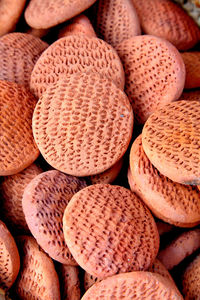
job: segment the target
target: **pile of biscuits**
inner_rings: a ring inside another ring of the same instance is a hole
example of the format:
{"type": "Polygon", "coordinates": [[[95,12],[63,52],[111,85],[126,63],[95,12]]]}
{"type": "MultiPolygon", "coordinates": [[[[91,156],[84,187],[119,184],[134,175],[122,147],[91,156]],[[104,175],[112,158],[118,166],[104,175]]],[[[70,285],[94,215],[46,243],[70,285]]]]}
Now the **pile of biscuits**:
{"type": "Polygon", "coordinates": [[[181,6],[171,0],[61,0],[57,1],[49,0],[4,0],[0,5],[0,214],[0,299],[39,299],[43,300],[152,299],[200,299],[200,104],[200,28],[181,6]]]}

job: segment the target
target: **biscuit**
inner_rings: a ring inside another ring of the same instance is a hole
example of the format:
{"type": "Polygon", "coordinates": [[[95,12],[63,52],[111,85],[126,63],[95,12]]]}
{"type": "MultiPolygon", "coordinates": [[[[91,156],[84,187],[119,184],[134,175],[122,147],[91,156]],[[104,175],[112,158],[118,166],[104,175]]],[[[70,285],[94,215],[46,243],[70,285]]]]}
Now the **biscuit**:
{"type": "Polygon", "coordinates": [[[61,286],[61,299],[68,300],[80,300],[81,296],[80,288],[79,271],[78,267],[74,266],[71,266],[62,264],[62,265],[59,266],[60,284],[61,286]]]}
{"type": "Polygon", "coordinates": [[[200,51],[195,51],[191,52],[187,52],[181,53],[186,69],[186,76],[185,85],[185,89],[189,89],[196,88],[200,87],[200,76],[199,72],[200,68],[200,51]]]}
{"type": "Polygon", "coordinates": [[[193,90],[184,90],[181,96],[180,95],[180,100],[190,100],[188,101],[193,100],[200,101],[200,89],[197,89],[193,90]]]}

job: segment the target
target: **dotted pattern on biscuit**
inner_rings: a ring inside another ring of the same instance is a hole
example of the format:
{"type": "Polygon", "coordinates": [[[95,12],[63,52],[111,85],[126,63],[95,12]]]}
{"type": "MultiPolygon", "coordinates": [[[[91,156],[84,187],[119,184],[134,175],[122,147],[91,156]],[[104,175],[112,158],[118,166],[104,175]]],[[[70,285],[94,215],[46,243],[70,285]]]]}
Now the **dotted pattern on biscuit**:
{"type": "Polygon", "coordinates": [[[22,199],[23,193],[25,188],[32,179],[43,171],[35,164],[33,164],[21,172],[17,174],[3,177],[2,182],[1,180],[0,188],[1,206],[2,218],[4,218],[4,221],[8,222],[9,228],[10,226],[14,233],[16,231],[23,232],[29,232],[28,226],[27,226],[25,218],[22,207],[22,199]]]}
{"type": "Polygon", "coordinates": [[[124,66],[126,80],[125,91],[128,96],[133,108],[136,119],[138,123],[144,124],[150,114],[160,107],[170,102],[179,98],[183,90],[185,81],[185,67],[181,56],[175,47],[166,41],[157,37],[146,35],[141,36],[137,36],[124,41],[120,44],[116,48],[124,66]]]}
{"type": "Polygon", "coordinates": [[[141,33],[139,19],[136,12],[135,8],[130,0],[99,0],[98,3],[97,15],[96,26],[95,28],[99,36],[114,47],[114,48],[125,39],[128,39],[136,35],[140,35],[141,33]]]}
{"type": "Polygon", "coordinates": [[[136,185],[134,191],[138,191],[141,198],[157,217],[169,223],[183,227],[193,227],[200,223],[200,193],[198,189],[192,186],[179,184],[169,179],[158,171],[152,164],[144,152],[142,145],[142,136],[140,135],[133,143],[130,154],[130,162],[131,172],[136,185]]]}
{"type": "Polygon", "coordinates": [[[172,282],[160,275],[153,273],[140,271],[142,272],[133,272],[116,275],[108,278],[98,283],[96,283],[86,292],[82,298],[82,300],[98,300],[125,299],[129,300],[134,299],[138,300],[142,299],[159,299],[172,300],[170,299],[179,300],[184,300],[180,293],[172,282]]]}
{"type": "Polygon", "coordinates": [[[43,173],[34,178],[25,189],[22,201],[22,205],[26,220],[30,230],[40,246],[54,259],[62,263],[72,265],[77,265],[70,252],[64,240],[62,220],[64,211],[72,196],[82,188],[86,187],[85,180],[64,174],[56,170],[52,170],[43,173]]]}
{"type": "Polygon", "coordinates": [[[148,0],[150,1],[142,0],[132,0],[138,14],[143,32],[149,34],[161,37],[169,41],[176,46],[177,49],[182,50],[187,50],[192,48],[199,42],[200,38],[200,29],[191,17],[180,7],[176,4],[169,0],[148,0]]]}
{"type": "Polygon", "coordinates": [[[16,83],[4,81],[0,80],[0,113],[1,117],[0,122],[0,134],[1,138],[0,143],[0,175],[12,175],[17,173],[21,171],[30,165],[39,155],[39,151],[34,141],[32,131],[32,117],[34,108],[36,104],[36,100],[32,94],[24,87],[16,84],[16,83]]]}
{"type": "Polygon", "coordinates": [[[29,88],[30,86],[30,81],[31,73],[35,64],[37,60],[41,54],[49,45],[38,38],[33,36],[29,34],[14,32],[15,33],[10,33],[0,38],[0,58],[1,62],[0,75],[0,79],[15,82],[23,85],[29,88]]]}
{"type": "Polygon", "coordinates": [[[116,163],[123,155],[126,151],[132,135],[133,121],[133,114],[131,106],[125,93],[118,89],[110,80],[95,73],[86,74],[80,73],[71,75],[67,75],[49,88],[39,101],[34,112],[33,119],[33,131],[35,140],[42,154],[49,164],[60,171],[76,176],[87,176],[97,174],[106,170],[116,163]]]}
{"type": "Polygon", "coordinates": [[[115,50],[108,44],[104,41],[97,38],[90,38],[85,36],[75,35],[70,35],[62,38],[53,43],[40,57],[35,65],[35,66],[31,75],[31,81],[30,85],[32,90],[36,96],[40,97],[51,83],[56,83],[61,75],[65,76],[69,74],[70,75],[75,73],[93,71],[104,75],[113,80],[119,88],[124,89],[124,71],[120,60],[115,50]]]}
{"type": "Polygon", "coordinates": [[[39,247],[34,238],[29,236],[18,236],[17,239],[17,244],[19,249],[21,260],[21,266],[19,275],[15,285],[15,292],[17,296],[21,299],[27,299],[50,300],[48,299],[60,300],[60,289],[58,276],[55,270],[53,262],[39,247]]]}
{"type": "Polygon", "coordinates": [[[186,70],[186,75],[185,88],[188,89],[196,88],[200,87],[200,76],[199,72],[200,66],[200,51],[195,51],[193,52],[187,52],[181,53],[183,60],[185,64],[186,70]]]}
{"type": "Polygon", "coordinates": [[[71,252],[75,259],[82,268],[90,274],[101,279],[114,274],[138,270],[145,270],[152,264],[157,254],[159,243],[159,238],[156,225],[153,218],[148,210],[143,204],[138,197],[129,190],[119,186],[114,186],[107,184],[97,184],[85,188],[74,195],[70,202],[66,208],[63,218],[63,228],[65,240],[71,252]]]}
{"type": "Polygon", "coordinates": [[[148,270],[150,272],[156,273],[164,277],[169,280],[174,284],[175,284],[175,283],[172,277],[164,265],[156,258],[153,264],[148,270]]]}
{"type": "Polygon", "coordinates": [[[184,184],[192,184],[196,185],[200,183],[200,124],[199,122],[200,102],[194,101],[185,101],[184,100],[171,103],[160,109],[159,109],[151,115],[144,126],[142,133],[142,142],[143,148],[147,156],[153,165],[158,169],[160,173],[166,176],[172,180],[184,184]]]}

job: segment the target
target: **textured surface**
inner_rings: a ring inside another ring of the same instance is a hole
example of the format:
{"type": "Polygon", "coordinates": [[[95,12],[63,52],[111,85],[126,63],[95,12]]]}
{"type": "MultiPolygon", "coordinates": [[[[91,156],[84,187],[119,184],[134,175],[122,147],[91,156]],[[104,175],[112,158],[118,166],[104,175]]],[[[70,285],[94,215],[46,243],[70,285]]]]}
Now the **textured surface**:
{"type": "Polygon", "coordinates": [[[0,74],[0,79],[5,80],[12,81],[24,85],[29,88],[30,84],[30,79],[31,73],[35,64],[37,60],[41,54],[49,45],[38,38],[28,34],[16,32],[13,33],[10,33],[0,38],[0,59],[1,63],[0,74]]]}
{"type": "Polygon", "coordinates": [[[66,300],[80,300],[80,288],[79,271],[78,267],[65,265],[60,265],[59,271],[60,276],[61,294],[61,299],[66,300]]]}
{"type": "Polygon", "coordinates": [[[193,52],[187,52],[181,53],[183,60],[185,64],[186,69],[186,73],[185,88],[188,89],[200,87],[200,71],[199,73],[200,67],[200,51],[196,52],[195,51],[193,52]]]}
{"type": "Polygon", "coordinates": [[[197,90],[185,90],[182,94],[180,98],[180,100],[191,100],[200,101],[200,89],[195,89],[197,90]]]}
{"type": "Polygon", "coordinates": [[[116,48],[124,66],[126,81],[125,86],[125,90],[133,107],[137,122],[144,124],[151,113],[152,113],[160,107],[170,102],[179,98],[182,92],[185,81],[185,67],[181,55],[174,46],[164,39],[148,35],[144,35],[140,36],[136,36],[120,43],[116,48]]]}
{"type": "Polygon", "coordinates": [[[131,172],[135,185],[132,190],[137,193],[155,215],[166,222],[183,227],[190,227],[195,226],[200,223],[200,193],[198,189],[194,187],[177,183],[169,179],[158,171],[151,163],[144,152],[142,145],[142,139],[141,135],[133,142],[130,153],[130,166],[131,172]]]}
{"type": "Polygon", "coordinates": [[[58,81],[59,77],[64,76],[80,72],[86,72],[91,71],[103,74],[114,81],[119,88],[124,89],[124,71],[120,60],[114,49],[104,41],[97,38],[90,38],[86,36],[72,35],[60,39],[55,42],[41,55],[36,64],[31,75],[31,89],[33,90],[34,94],[40,97],[49,85],[58,81]]]}
{"type": "Polygon", "coordinates": [[[76,176],[88,176],[103,172],[112,166],[122,157],[126,150],[130,141],[132,135],[133,121],[133,114],[131,106],[125,93],[118,89],[110,80],[95,73],[85,74],[78,73],[71,75],[67,75],[49,88],[39,101],[34,112],[33,119],[33,131],[36,142],[42,154],[49,164],[60,171],[76,176]]]}
{"type": "Polygon", "coordinates": [[[98,282],[102,281],[101,280],[94,276],[86,272],[85,271],[84,278],[84,288],[86,292],[94,283],[98,282]]]}
{"type": "Polygon", "coordinates": [[[33,300],[35,299],[40,300],[50,300],[48,299],[60,300],[60,290],[58,276],[55,270],[53,262],[39,247],[34,238],[27,236],[21,236],[17,238],[17,244],[19,249],[21,260],[21,265],[20,272],[18,278],[16,282],[15,289],[16,294],[20,299],[33,300]]]}
{"type": "Polygon", "coordinates": [[[31,93],[22,86],[20,86],[15,83],[11,83],[4,81],[0,80],[0,138],[0,176],[8,175],[12,175],[17,173],[21,171],[30,165],[38,156],[39,152],[33,138],[32,129],[32,117],[34,108],[36,104],[36,100],[31,93]]]}
{"type": "Polygon", "coordinates": [[[0,36],[1,36],[13,30],[14,30],[15,26],[19,19],[25,5],[26,1],[27,0],[1,0],[0,5],[0,36]]]}
{"type": "Polygon", "coordinates": [[[35,177],[43,171],[35,164],[29,165],[29,167],[17,174],[9,176],[5,176],[2,180],[0,186],[0,191],[1,205],[0,203],[1,208],[2,218],[6,221],[13,232],[17,231],[28,232],[29,230],[25,220],[25,218],[22,207],[22,198],[24,190],[28,183],[35,177]]]}
{"type": "Polygon", "coordinates": [[[4,290],[8,290],[13,284],[18,274],[20,266],[20,259],[17,247],[14,239],[8,230],[5,224],[1,221],[0,222],[0,287],[4,290]]]}
{"type": "Polygon", "coordinates": [[[82,188],[87,186],[86,185],[85,181],[72,176],[67,175],[55,170],[44,172],[33,179],[26,187],[23,195],[22,204],[25,217],[27,223],[31,232],[36,239],[39,245],[54,259],[64,264],[77,265],[64,241],[62,220],[64,211],[72,196],[82,188]]]}
{"type": "Polygon", "coordinates": [[[151,300],[153,299],[158,300],[162,299],[169,300],[183,300],[183,298],[172,282],[162,276],[161,275],[149,272],[131,272],[113,276],[93,285],[85,294],[82,298],[82,300],[106,300],[117,299],[119,300],[124,299],[129,300],[133,299],[138,300],[144,299],[147,300],[151,300]]]}
{"type": "Polygon", "coordinates": [[[183,294],[185,298],[183,299],[188,300],[197,300],[199,299],[200,291],[200,254],[196,256],[196,257],[189,265],[184,272],[182,279],[183,294]]]}
{"type": "Polygon", "coordinates": [[[59,32],[59,38],[73,34],[80,34],[85,35],[89,37],[96,37],[96,34],[90,21],[85,15],[82,14],[78,16],[71,19],[70,23],[63,27],[59,32]]]}
{"type": "Polygon", "coordinates": [[[193,47],[200,39],[200,30],[191,17],[187,15],[185,11],[171,0],[132,0],[138,14],[142,28],[144,33],[162,37],[168,40],[173,44],[180,50],[187,50],[193,47]]]}
{"type": "Polygon", "coordinates": [[[133,36],[141,34],[140,23],[135,9],[133,5],[132,0],[99,0],[98,3],[96,22],[96,26],[95,28],[99,36],[114,47],[116,46],[124,40],[133,37],[133,36]]]}
{"type": "Polygon", "coordinates": [[[200,106],[200,102],[194,101],[186,101],[182,100],[169,104],[162,108],[157,110],[153,115],[151,115],[145,124],[142,133],[142,141],[143,149],[153,165],[160,171],[160,173],[168,177],[172,180],[184,184],[200,184],[200,125],[199,120],[200,106]]]}
{"type": "Polygon", "coordinates": [[[31,27],[36,28],[48,28],[54,26],[67,20],[77,15],[85,10],[91,6],[96,0],[56,0],[58,1],[50,0],[31,0],[25,11],[25,17],[26,21],[31,27]]]}
{"type": "Polygon", "coordinates": [[[177,265],[182,261],[188,256],[195,252],[196,250],[200,248],[200,229],[196,229],[183,233],[174,240],[165,248],[160,251],[158,255],[158,259],[162,262],[167,269],[170,270],[177,265]]]}
{"type": "Polygon", "coordinates": [[[97,184],[85,188],[74,195],[70,202],[66,208],[63,218],[63,228],[65,240],[71,252],[78,264],[90,274],[102,278],[118,273],[127,272],[135,270],[146,270],[153,262],[157,254],[159,243],[159,237],[156,225],[154,220],[148,209],[142,203],[139,198],[130,191],[120,186],[114,186],[107,184],[97,184]]]}
{"type": "Polygon", "coordinates": [[[89,178],[92,184],[101,183],[111,183],[116,179],[120,172],[123,164],[123,158],[122,158],[110,168],[102,173],[95,175],[89,177],[91,178],[89,178]]]}

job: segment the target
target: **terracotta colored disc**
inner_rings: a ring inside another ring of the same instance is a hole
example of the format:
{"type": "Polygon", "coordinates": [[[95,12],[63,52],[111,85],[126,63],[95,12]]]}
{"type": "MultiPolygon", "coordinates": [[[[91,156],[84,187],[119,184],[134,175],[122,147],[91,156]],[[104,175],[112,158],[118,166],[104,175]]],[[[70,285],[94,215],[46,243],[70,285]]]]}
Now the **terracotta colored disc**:
{"type": "Polygon", "coordinates": [[[142,145],[142,137],[141,135],[133,142],[130,153],[130,167],[133,180],[135,184],[133,191],[137,193],[149,208],[153,212],[155,216],[164,221],[171,224],[182,227],[193,227],[200,223],[200,193],[198,189],[194,187],[174,182],[163,175],[153,166],[144,152],[142,145]]]}
{"type": "Polygon", "coordinates": [[[114,47],[115,47],[124,40],[132,37],[141,34],[141,30],[138,16],[131,0],[99,0],[98,3],[96,23],[96,30],[99,36],[114,47]]]}
{"type": "Polygon", "coordinates": [[[24,191],[22,202],[23,209],[25,216],[25,218],[31,232],[36,239],[38,243],[49,256],[58,261],[64,264],[77,265],[64,241],[62,221],[64,211],[72,196],[81,189],[86,186],[85,180],[64,174],[56,170],[43,172],[43,173],[35,177],[27,186],[24,191]]]}
{"type": "Polygon", "coordinates": [[[169,41],[176,46],[177,49],[182,50],[187,50],[193,48],[194,45],[197,44],[200,39],[200,29],[194,21],[181,7],[174,3],[170,0],[132,0],[138,14],[142,28],[144,33],[153,35],[158,36],[164,38],[169,41]]]}
{"type": "Polygon", "coordinates": [[[197,90],[185,90],[182,94],[180,98],[180,100],[191,100],[200,101],[200,89],[195,89],[197,90]]]}
{"type": "Polygon", "coordinates": [[[200,50],[199,52],[195,51],[197,52],[187,52],[181,53],[183,60],[185,64],[186,70],[186,75],[185,88],[188,89],[200,87],[200,71],[199,73],[200,67],[200,50]]]}
{"type": "Polygon", "coordinates": [[[7,290],[12,286],[15,281],[19,271],[20,265],[20,259],[17,247],[14,239],[8,230],[5,224],[1,221],[0,222],[0,286],[3,290],[7,290]]]}
{"type": "Polygon", "coordinates": [[[96,299],[107,300],[116,299],[120,300],[124,299],[128,300],[135,299],[142,299],[149,300],[153,299],[158,300],[162,299],[169,300],[183,300],[183,298],[178,290],[173,283],[169,280],[158,274],[154,273],[141,271],[142,272],[133,272],[120,274],[113,276],[107,278],[98,283],[96,283],[86,292],[82,298],[82,300],[98,300],[96,299]]]}
{"type": "Polygon", "coordinates": [[[76,176],[89,176],[103,172],[115,164],[123,155],[126,151],[132,135],[133,121],[133,112],[129,101],[125,93],[118,89],[112,81],[95,73],[85,74],[81,72],[76,74],[67,75],[63,78],[60,78],[58,82],[50,86],[38,102],[33,117],[33,131],[35,140],[43,156],[51,166],[63,172],[76,176]]]}
{"type": "Polygon", "coordinates": [[[184,272],[183,276],[182,277],[182,283],[184,299],[199,299],[200,291],[200,283],[199,285],[200,279],[200,254],[198,254],[195,258],[189,265],[184,272]]]}
{"type": "Polygon", "coordinates": [[[185,101],[184,100],[171,103],[160,109],[159,109],[151,115],[145,124],[142,133],[142,142],[143,148],[147,156],[153,165],[158,169],[160,173],[166,176],[172,180],[184,184],[200,184],[200,124],[199,120],[200,108],[200,102],[196,101],[185,101]]]}
{"type": "Polygon", "coordinates": [[[36,96],[40,97],[51,83],[56,83],[61,75],[65,76],[80,72],[86,72],[91,71],[103,74],[114,81],[119,88],[124,89],[124,71],[120,60],[115,50],[108,44],[102,40],[81,35],[70,35],[62,38],[53,43],[39,58],[33,70],[31,77],[31,88],[36,96]]]}
{"type": "Polygon", "coordinates": [[[96,0],[67,0],[51,1],[53,0],[30,0],[29,4],[25,11],[25,17],[26,21],[31,27],[36,28],[48,28],[56,25],[70,19],[75,16],[82,12],[91,6],[96,0]]]}
{"type": "Polygon", "coordinates": [[[15,26],[19,19],[25,6],[26,0],[1,0],[0,5],[0,36],[2,36],[15,29],[15,26]]]}
{"type": "Polygon", "coordinates": [[[196,250],[200,248],[200,229],[196,229],[183,233],[174,240],[165,248],[160,251],[158,255],[158,259],[162,262],[167,269],[170,270],[177,265],[184,259],[188,256],[195,252],[196,250]]]}
{"type": "Polygon", "coordinates": [[[30,165],[39,156],[39,151],[34,141],[32,131],[32,117],[34,108],[36,104],[36,100],[32,94],[24,87],[10,82],[0,80],[0,117],[1,115],[0,124],[0,176],[8,175],[12,175],[17,173],[21,171],[30,165]]]}
{"type": "Polygon", "coordinates": [[[89,37],[96,37],[96,34],[92,25],[90,21],[85,15],[82,14],[75,17],[72,19],[71,19],[70,23],[63,27],[59,32],[59,38],[74,34],[80,34],[85,35],[89,37]]]}
{"type": "Polygon", "coordinates": [[[2,217],[9,226],[13,232],[20,231],[26,232],[30,232],[29,231],[25,218],[22,207],[22,198],[24,190],[28,183],[35,177],[42,172],[42,169],[37,166],[36,164],[32,164],[27,168],[17,174],[9,176],[5,176],[2,180],[0,185],[0,189],[1,207],[2,217]]]}
{"type": "Polygon", "coordinates": [[[0,59],[1,63],[0,74],[0,80],[6,80],[18,83],[24,85],[29,88],[30,86],[30,79],[31,73],[35,64],[37,60],[41,54],[49,45],[38,38],[33,36],[29,34],[14,32],[15,33],[10,33],[0,38],[0,59]]]}
{"type": "Polygon", "coordinates": [[[183,90],[185,81],[185,66],[181,56],[177,49],[172,44],[165,40],[154,36],[144,35],[140,35],[124,41],[120,44],[116,48],[124,66],[126,80],[125,89],[131,103],[138,123],[144,124],[145,122],[152,113],[160,107],[170,102],[179,98],[183,90]]]}
{"type": "Polygon", "coordinates": [[[101,279],[114,274],[136,270],[146,270],[153,262],[157,254],[159,243],[159,236],[155,222],[149,211],[135,194],[121,186],[117,186],[106,184],[97,184],[84,188],[73,196],[64,213],[63,220],[63,228],[65,240],[73,256],[80,266],[89,273],[101,279]]]}
{"type": "Polygon", "coordinates": [[[19,249],[21,260],[21,266],[20,271],[15,287],[16,296],[17,296],[21,299],[35,299],[50,300],[48,299],[60,300],[60,289],[58,276],[55,270],[54,264],[50,257],[45,254],[39,247],[34,238],[27,236],[21,236],[17,238],[17,244],[19,249]]]}
{"type": "Polygon", "coordinates": [[[61,290],[61,299],[68,300],[80,300],[81,296],[80,287],[79,270],[78,267],[74,266],[71,266],[62,264],[62,265],[59,266],[59,275],[61,290]]]}

